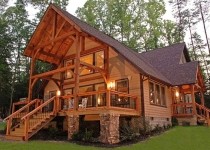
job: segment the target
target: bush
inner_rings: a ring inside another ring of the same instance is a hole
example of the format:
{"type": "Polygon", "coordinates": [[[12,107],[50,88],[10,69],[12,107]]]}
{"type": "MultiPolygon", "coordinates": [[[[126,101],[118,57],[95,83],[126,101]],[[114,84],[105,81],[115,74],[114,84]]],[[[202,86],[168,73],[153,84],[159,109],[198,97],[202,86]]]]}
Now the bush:
{"type": "Polygon", "coordinates": [[[163,127],[162,127],[158,124],[157,124],[152,131],[154,133],[161,133],[163,131],[163,127]]]}
{"type": "Polygon", "coordinates": [[[138,137],[141,135],[139,133],[134,131],[135,130],[128,126],[123,126],[121,127],[120,128],[120,140],[123,141],[129,141],[134,140],[138,137]]]}
{"type": "Polygon", "coordinates": [[[140,124],[140,134],[144,135],[149,134],[150,134],[151,130],[152,132],[152,127],[149,122],[149,119],[145,118],[146,117],[141,117],[140,124]]]}
{"type": "Polygon", "coordinates": [[[93,131],[88,131],[86,128],[85,132],[80,131],[73,134],[72,137],[73,140],[80,141],[91,142],[93,139],[93,131]]]}
{"type": "Polygon", "coordinates": [[[178,122],[177,118],[173,117],[172,118],[172,126],[175,127],[173,126],[178,126],[178,122]]]}
{"type": "Polygon", "coordinates": [[[182,126],[190,126],[190,122],[184,121],[182,122],[182,126]]]}

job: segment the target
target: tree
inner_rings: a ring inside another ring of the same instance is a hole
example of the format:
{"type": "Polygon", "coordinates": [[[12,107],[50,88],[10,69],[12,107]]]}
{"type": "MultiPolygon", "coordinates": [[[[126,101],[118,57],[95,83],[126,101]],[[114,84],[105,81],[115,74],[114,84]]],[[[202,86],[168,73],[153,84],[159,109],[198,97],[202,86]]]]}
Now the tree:
{"type": "MultiPolygon", "coordinates": [[[[168,29],[169,25],[169,21],[164,23],[162,17],[165,12],[165,5],[163,0],[151,0],[147,1],[141,0],[114,0],[110,1],[102,0],[88,0],[83,7],[78,9],[76,12],[78,17],[82,20],[86,22],[96,28],[102,31],[127,45],[128,46],[137,51],[145,51],[164,46],[166,45],[165,41],[161,39],[172,40],[167,42],[169,43],[177,42],[177,36],[175,39],[173,35],[176,29],[171,32],[171,35],[165,33],[168,29]],[[162,29],[164,24],[166,28],[162,29]]],[[[172,20],[170,26],[172,29],[172,20]]]]}

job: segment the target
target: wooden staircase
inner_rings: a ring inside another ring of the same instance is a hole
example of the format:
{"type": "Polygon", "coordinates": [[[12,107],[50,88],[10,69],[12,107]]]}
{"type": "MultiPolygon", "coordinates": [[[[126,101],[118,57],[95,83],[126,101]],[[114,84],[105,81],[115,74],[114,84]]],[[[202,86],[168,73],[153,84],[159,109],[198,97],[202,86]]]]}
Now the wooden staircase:
{"type": "Polygon", "coordinates": [[[58,98],[54,97],[50,99],[41,104],[40,100],[36,99],[32,101],[23,107],[6,118],[5,119],[7,122],[7,126],[6,139],[15,140],[22,140],[26,141],[30,138],[46,125],[56,117],[58,111],[56,105],[57,107],[57,99],[58,98]],[[22,115],[25,114],[24,116],[22,115]]]}
{"type": "Polygon", "coordinates": [[[197,103],[195,103],[197,112],[196,113],[197,118],[198,122],[202,123],[206,125],[210,126],[210,109],[209,109],[206,107],[197,103]]]}

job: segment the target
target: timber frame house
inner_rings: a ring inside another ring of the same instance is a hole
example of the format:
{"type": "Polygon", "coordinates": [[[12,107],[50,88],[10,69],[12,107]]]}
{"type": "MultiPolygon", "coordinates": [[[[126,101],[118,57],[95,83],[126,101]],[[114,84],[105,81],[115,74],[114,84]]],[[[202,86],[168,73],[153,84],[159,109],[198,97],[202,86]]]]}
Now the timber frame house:
{"type": "Polygon", "coordinates": [[[203,122],[210,125],[209,110],[204,104],[204,98],[205,86],[198,62],[191,62],[185,43],[180,43],[143,53],[136,53],[118,41],[92,27],[65,11],[52,4],[48,8],[32,36],[24,52],[24,55],[31,58],[30,75],[28,98],[24,101],[13,104],[13,111],[11,115],[6,118],[7,124],[6,138],[10,139],[26,141],[43,128],[53,124],[57,127],[61,123],[62,129],[68,132],[68,139],[71,139],[73,134],[89,126],[96,126],[99,130],[99,141],[111,144],[119,142],[119,128],[123,122],[132,126],[136,120],[147,119],[152,126],[158,125],[171,125],[171,118],[176,117],[181,125],[184,122],[188,122],[192,125],[196,125],[198,121],[203,122]],[[37,60],[49,63],[53,65],[53,70],[35,75],[36,70],[35,65],[37,60]],[[39,80],[48,81],[44,88],[44,94],[42,98],[35,97],[33,96],[34,87],[39,80]],[[196,103],[195,98],[195,94],[201,97],[201,104],[196,103]],[[19,109],[14,108],[24,104],[24,106],[19,109]]]}

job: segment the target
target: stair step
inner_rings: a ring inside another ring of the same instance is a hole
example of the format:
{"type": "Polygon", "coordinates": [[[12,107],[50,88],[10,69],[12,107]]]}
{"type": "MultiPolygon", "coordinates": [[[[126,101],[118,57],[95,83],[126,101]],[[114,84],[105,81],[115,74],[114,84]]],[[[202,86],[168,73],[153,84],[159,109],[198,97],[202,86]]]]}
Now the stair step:
{"type": "Polygon", "coordinates": [[[22,141],[23,141],[23,136],[17,136],[7,135],[6,134],[5,139],[9,140],[22,141]]]}
{"type": "Polygon", "coordinates": [[[24,131],[19,131],[21,132],[16,131],[12,131],[11,133],[10,131],[10,135],[21,136],[23,136],[24,135],[24,131]]]}

